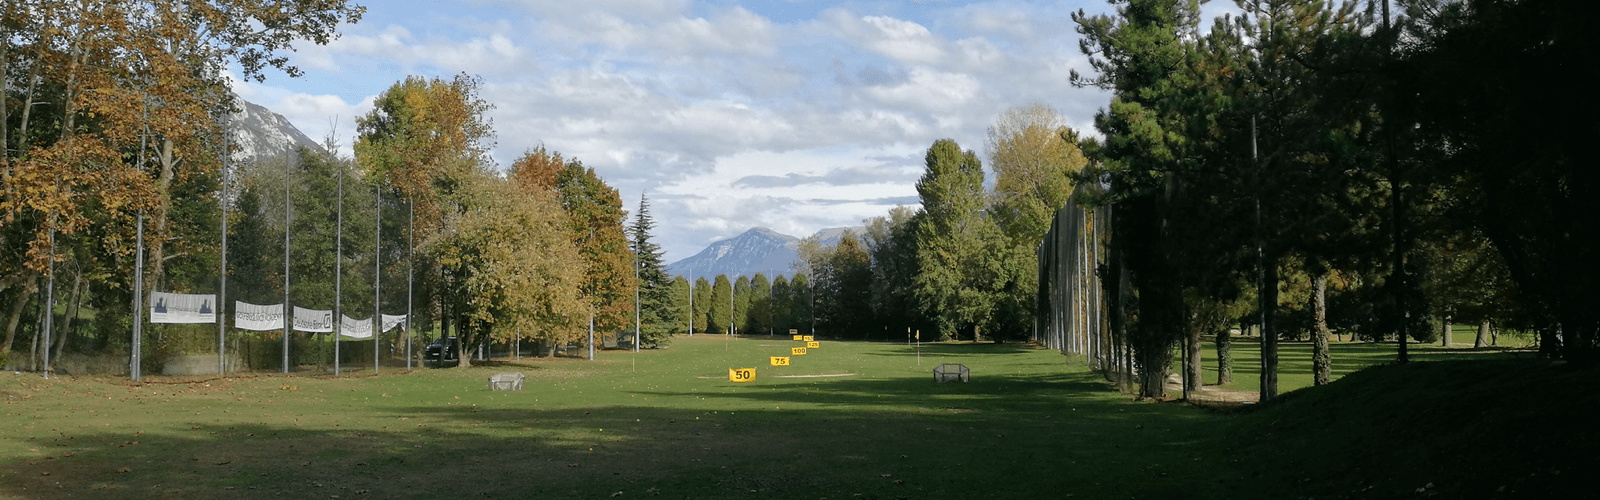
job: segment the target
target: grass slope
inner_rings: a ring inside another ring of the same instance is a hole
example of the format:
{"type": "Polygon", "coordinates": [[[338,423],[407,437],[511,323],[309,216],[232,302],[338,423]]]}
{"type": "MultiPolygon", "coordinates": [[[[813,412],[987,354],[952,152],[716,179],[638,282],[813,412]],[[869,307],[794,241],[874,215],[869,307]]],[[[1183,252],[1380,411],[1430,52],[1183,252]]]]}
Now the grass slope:
{"type": "Polygon", "coordinates": [[[1213,481],[1238,487],[1236,497],[1281,498],[1286,491],[1305,498],[1582,498],[1594,494],[1590,483],[1600,439],[1593,426],[1595,411],[1600,409],[1600,395],[1591,389],[1600,369],[1571,367],[1537,360],[1500,360],[1456,360],[1377,366],[1353,373],[1328,386],[1292,392],[1277,400],[1249,411],[1222,428],[1233,437],[1225,447],[1230,458],[1213,481]]]}
{"type": "Polygon", "coordinates": [[[1409,496],[1430,480],[1436,492],[1483,496],[1505,478],[1512,492],[1549,492],[1533,488],[1555,467],[1571,478],[1578,471],[1551,457],[1593,445],[1593,431],[1561,424],[1544,431],[1527,420],[1575,419],[1595,402],[1591,391],[1574,390],[1594,374],[1531,362],[1429,363],[1357,373],[1329,387],[1300,391],[1249,413],[1214,413],[1177,404],[1140,403],[1110,391],[1100,377],[1056,353],[1015,345],[925,344],[921,356],[904,344],[827,342],[784,368],[765,367],[767,356],[786,354],[793,341],[699,337],[677,339],[670,349],[640,353],[605,352],[598,361],[531,359],[476,368],[344,377],[264,376],[136,385],[113,379],[72,378],[43,381],[35,374],[0,375],[0,498],[439,498],[932,498],[1283,497],[1356,495],[1365,498],[1409,496]],[[933,384],[929,370],[940,362],[962,362],[974,370],[969,384],[933,384]],[[524,392],[486,392],[487,375],[511,369],[528,375],[524,392]],[[725,380],[727,368],[758,366],[757,382],[736,385],[725,380]],[[1568,398],[1534,397],[1543,386],[1568,398]],[[1514,465],[1479,453],[1507,453],[1514,465]],[[1456,402],[1454,392],[1479,403],[1456,402]]]}

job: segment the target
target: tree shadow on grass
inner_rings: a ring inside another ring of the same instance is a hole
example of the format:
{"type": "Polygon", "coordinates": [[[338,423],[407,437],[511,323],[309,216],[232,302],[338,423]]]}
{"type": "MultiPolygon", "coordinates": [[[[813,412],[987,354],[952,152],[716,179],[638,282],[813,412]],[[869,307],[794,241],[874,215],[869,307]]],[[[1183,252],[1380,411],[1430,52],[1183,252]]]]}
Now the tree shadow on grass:
{"type": "MultiPolygon", "coordinates": [[[[1087,459],[1125,445],[1155,446],[1149,438],[1120,435],[1131,426],[1079,421],[1070,432],[1047,433],[1044,424],[1005,423],[983,414],[839,411],[830,409],[729,411],[677,408],[610,407],[552,410],[426,406],[377,410],[353,429],[258,424],[187,422],[177,419],[141,434],[87,432],[37,446],[37,457],[0,465],[0,497],[35,499],[94,496],[108,498],[330,498],[443,498],[605,498],[620,490],[631,496],[661,495],[674,498],[827,497],[979,496],[998,491],[1043,497],[1069,486],[1083,494],[1131,491],[1107,479],[1101,467],[1056,471],[1057,460],[1087,459]],[[1085,486],[1090,478],[1106,481],[1103,487],[1085,486]]],[[[1178,491],[1175,479],[1133,488],[1135,492],[1178,491]]]]}
{"type": "Polygon", "coordinates": [[[898,345],[893,349],[887,349],[881,352],[864,353],[869,356],[892,357],[901,357],[916,354],[919,349],[924,356],[959,357],[973,357],[990,356],[998,354],[1012,354],[1039,351],[1038,347],[1020,343],[997,344],[993,343],[969,343],[952,342],[948,343],[923,343],[919,348],[916,344],[908,345],[898,345]]]}

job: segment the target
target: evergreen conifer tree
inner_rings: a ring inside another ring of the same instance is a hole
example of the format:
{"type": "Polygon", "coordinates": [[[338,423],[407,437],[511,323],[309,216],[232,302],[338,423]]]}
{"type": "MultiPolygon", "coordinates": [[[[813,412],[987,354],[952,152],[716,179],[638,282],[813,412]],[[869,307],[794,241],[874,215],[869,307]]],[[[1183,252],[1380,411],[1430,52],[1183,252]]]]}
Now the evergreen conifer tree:
{"type": "Polygon", "coordinates": [[[641,340],[642,345],[663,345],[670,342],[675,318],[681,315],[672,299],[670,278],[665,271],[660,246],[651,240],[651,231],[654,227],[654,222],[649,212],[647,197],[641,196],[641,201],[631,233],[632,238],[631,247],[637,257],[641,340]]]}

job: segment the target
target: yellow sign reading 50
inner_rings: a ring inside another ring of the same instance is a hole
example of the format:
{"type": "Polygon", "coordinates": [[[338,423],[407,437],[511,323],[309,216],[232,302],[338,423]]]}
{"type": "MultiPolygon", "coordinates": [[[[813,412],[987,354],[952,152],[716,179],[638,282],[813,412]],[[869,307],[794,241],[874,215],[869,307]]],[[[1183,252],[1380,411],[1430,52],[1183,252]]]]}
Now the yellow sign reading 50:
{"type": "Polygon", "coordinates": [[[755,368],[731,368],[728,372],[729,381],[739,383],[751,382],[755,380],[755,368]]]}

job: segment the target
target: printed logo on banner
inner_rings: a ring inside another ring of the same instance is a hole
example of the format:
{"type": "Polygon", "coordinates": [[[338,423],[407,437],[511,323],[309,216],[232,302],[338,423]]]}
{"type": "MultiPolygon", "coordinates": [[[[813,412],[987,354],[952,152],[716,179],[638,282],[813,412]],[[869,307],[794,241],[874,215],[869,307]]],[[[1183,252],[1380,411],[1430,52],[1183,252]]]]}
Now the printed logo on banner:
{"type": "Polygon", "coordinates": [[[315,310],[307,309],[294,306],[293,329],[297,331],[315,333],[328,333],[333,332],[332,310],[315,310]]]}
{"type": "Polygon", "coordinates": [[[234,327],[242,330],[259,331],[275,331],[283,329],[283,304],[269,305],[259,305],[236,301],[235,308],[234,327]]]}
{"type": "Polygon", "coordinates": [[[151,292],[150,299],[150,323],[180,324],[195,324],[216,323],[216,317],[214,309],[217,297],[213,294],[181,294],[158,292],[151,292]]]}

